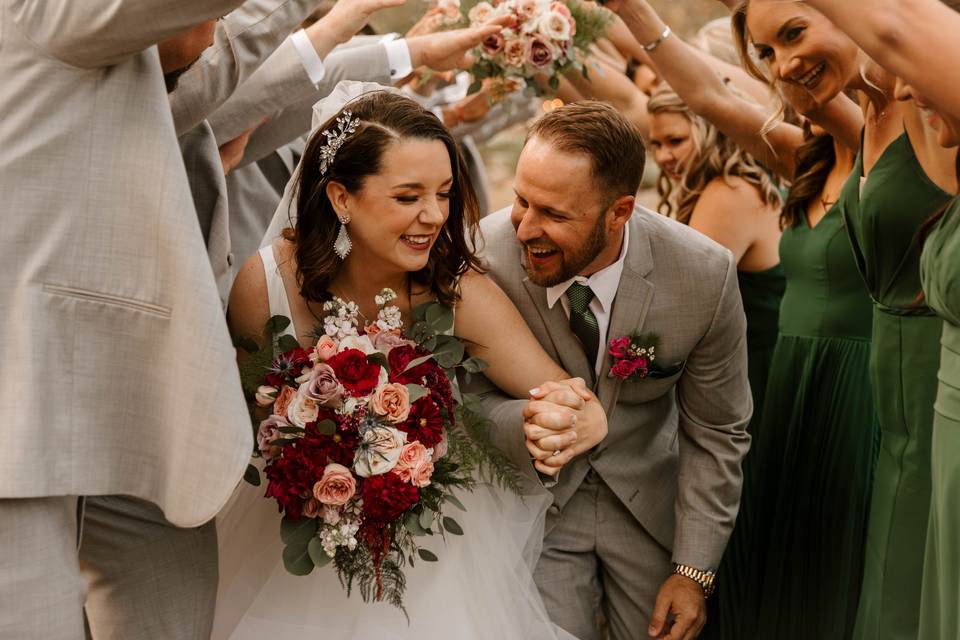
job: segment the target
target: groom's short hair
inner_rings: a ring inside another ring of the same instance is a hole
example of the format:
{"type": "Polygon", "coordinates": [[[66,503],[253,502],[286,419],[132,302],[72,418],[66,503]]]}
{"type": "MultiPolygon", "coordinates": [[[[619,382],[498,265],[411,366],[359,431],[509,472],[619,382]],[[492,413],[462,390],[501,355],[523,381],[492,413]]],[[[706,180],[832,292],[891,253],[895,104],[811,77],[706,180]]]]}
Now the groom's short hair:
{"type": "Polygon", "coordinates": [[[528,133],[526,141],[536,137],[550,142],[559,150],[570,153],[583,153],[591,158],[594,180],[610,200],[626,195],[635,195],[639,188],[645,165],[645,145],[642,136],[634,126],[610,105],[597,101],[581,101],[568,104],[551,111],[536,121],[528,133]]]}

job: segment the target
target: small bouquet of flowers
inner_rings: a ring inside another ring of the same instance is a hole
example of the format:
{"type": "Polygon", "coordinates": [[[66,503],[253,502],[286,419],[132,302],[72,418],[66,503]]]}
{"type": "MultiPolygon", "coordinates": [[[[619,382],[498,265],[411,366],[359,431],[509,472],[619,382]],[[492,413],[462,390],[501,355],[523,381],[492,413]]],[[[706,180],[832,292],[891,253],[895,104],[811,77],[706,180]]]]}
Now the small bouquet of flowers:
{"type": "MultiPolygon", "coordinates": [[[[348,594],[356,582],[364,601],[385,600],[401,608],[405,579],[401,568],[417,559],[437,561],[436,555],[416,544],[418,536],[465,534],[455,519],[443,513],[447,504],[463,509],[453,490],[473,488],[478,470],[489,471],[502,486],[516,489],[515,471],[503,455],[485,445],[483,420],[467,407],[455,383],[455,372],[477,373],[486,365],[465,355],[464,346],[449,333],[453,323],[452,310],[437,303],[422,305],[414,311],[415,321],[405,335],[394,292],[385,288],[377,298],[378,317],[366,326],[360,326],[358,305],[335,298],[323,305],[325,315],[316,346],[304,350],[291,335],[279,335],[290,323],[282,315],[271,318],[266,328],[271,342],[262,350],[248,340],[237,344],[251,353],[241,371],[255,417],[256,430],[256,452],[265,461],[266,497],[274,499],[283,515],[280,530],[285,568],[293,574],[303,575],[332,562],[348,594]]],[[[251,464],[246,477],[251,484],[260,485],[260,471],[251,464]]]]}
{"type": "Polygon", "coordinates": [[[608,350],[609,355],[613,358],[613,365],[608,373],[608,377],[614,377],[624,380],[642,380],[650,375],[653,364],[656,359],[656,348],[659,342],[658,337],[652,334],[636,335],[618,337],[610,340],[608,350]]]}
{"type": "MultiPolygon", "coordinates": [[[[540,95],[540,86],[534,80],[534,76],[544,76],[551,89],[558,89],[560,75],[575,69],[588,78],[587,69],[578,59],[577,51],[584,51],[603,34],[611,21],[611,13],[601,7],[590,7],[579,0],[496,0],[486,1],[464,0],[458,4],[464,21],[469,26],[479,25],[504,16],[509,17],[509,23],[502,31],[487,38],[475,52],[477,61],[470,70],[475,80],[467,93],[479,92],[486,78],[504,87],[507,92],[529,88],[530,92],[540,95]]],[[[441,0],[448,3],[459,0],[441,0]]]]}

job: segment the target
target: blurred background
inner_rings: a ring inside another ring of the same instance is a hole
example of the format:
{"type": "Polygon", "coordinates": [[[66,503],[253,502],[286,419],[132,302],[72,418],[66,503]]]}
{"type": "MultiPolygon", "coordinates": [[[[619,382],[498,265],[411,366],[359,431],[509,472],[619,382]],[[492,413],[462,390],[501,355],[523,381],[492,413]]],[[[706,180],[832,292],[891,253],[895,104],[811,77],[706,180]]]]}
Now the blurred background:
{"type": "MultiPolygon", "coordinates": [[[[486,166],[490,212],[513,203],[512,183],[515,164],[523,143],[526,127],[522,123],[502,131],[492,138],[478,145],[486,166]]],[[[705,23],[730,14],[718,0],[685,0],[681,3],[674,0],[650,0],[652,4],[667,23],[684,38],[691,38],[705,23]]],[[[371,25],[380,33],[393,32],[403,33],[421,16],[429,5],[422,0],[410,0],[401,7],[377,13],[371,25]]],[[[656,173],[656,166],[648,156],[647,171],[640,196],[641,203],[650,208],[656,207],[657,197],[652,188],[656,173]]]]}

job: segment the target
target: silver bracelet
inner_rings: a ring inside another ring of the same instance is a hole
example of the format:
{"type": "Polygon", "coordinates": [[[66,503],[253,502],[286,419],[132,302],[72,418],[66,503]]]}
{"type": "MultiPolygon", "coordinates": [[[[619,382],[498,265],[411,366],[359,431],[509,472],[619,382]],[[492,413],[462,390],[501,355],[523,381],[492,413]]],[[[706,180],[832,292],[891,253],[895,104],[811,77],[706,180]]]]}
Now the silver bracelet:
{"type": "Polygon", "coordinates": [[[666,39],[672,34],[672,30],[670,26],[667,26],[657,39],[650,43],[643,45],[644,50],[648,52],[652,52],[666,39]]]}

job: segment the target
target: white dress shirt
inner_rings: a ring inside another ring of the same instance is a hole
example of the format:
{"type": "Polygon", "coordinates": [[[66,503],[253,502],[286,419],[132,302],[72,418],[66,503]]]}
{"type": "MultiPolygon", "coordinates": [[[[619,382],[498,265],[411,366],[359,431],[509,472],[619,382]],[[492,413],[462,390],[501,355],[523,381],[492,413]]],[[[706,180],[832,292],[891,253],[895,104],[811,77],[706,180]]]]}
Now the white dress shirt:
{"type": "Polygon", "coordinates": [[[552,309],[559,299],[568,320],[570,316],[570,307],[568,298],[564,295],[571,284],[575,282],[589,286],[594,295],[588,307],[596,318],[599,330],[600,342],[594,367],[598,380],[601,376],[601,369],[609,340],[607,336],[611,312],[623,270],[629,242],[629,224],[624,229],[623,244],[617,261],[587,277],[578,275],[564,282],[546,289],[548,307],[552,309]]]}
{"type": "MultiPolygon", "coordinates": [[[[388,34],[380,40],[386,51],[392,81],[400,80],[412,72],[412,63],[408,46],[405,39],[398,38],[396,34],[388,34]]],[[[305,31],[301,29],[293,33],[290,38],[305,70],[313,83],[317,84],[323,79],[325,72],[323,61],[317,53],[305,31]]]]}

